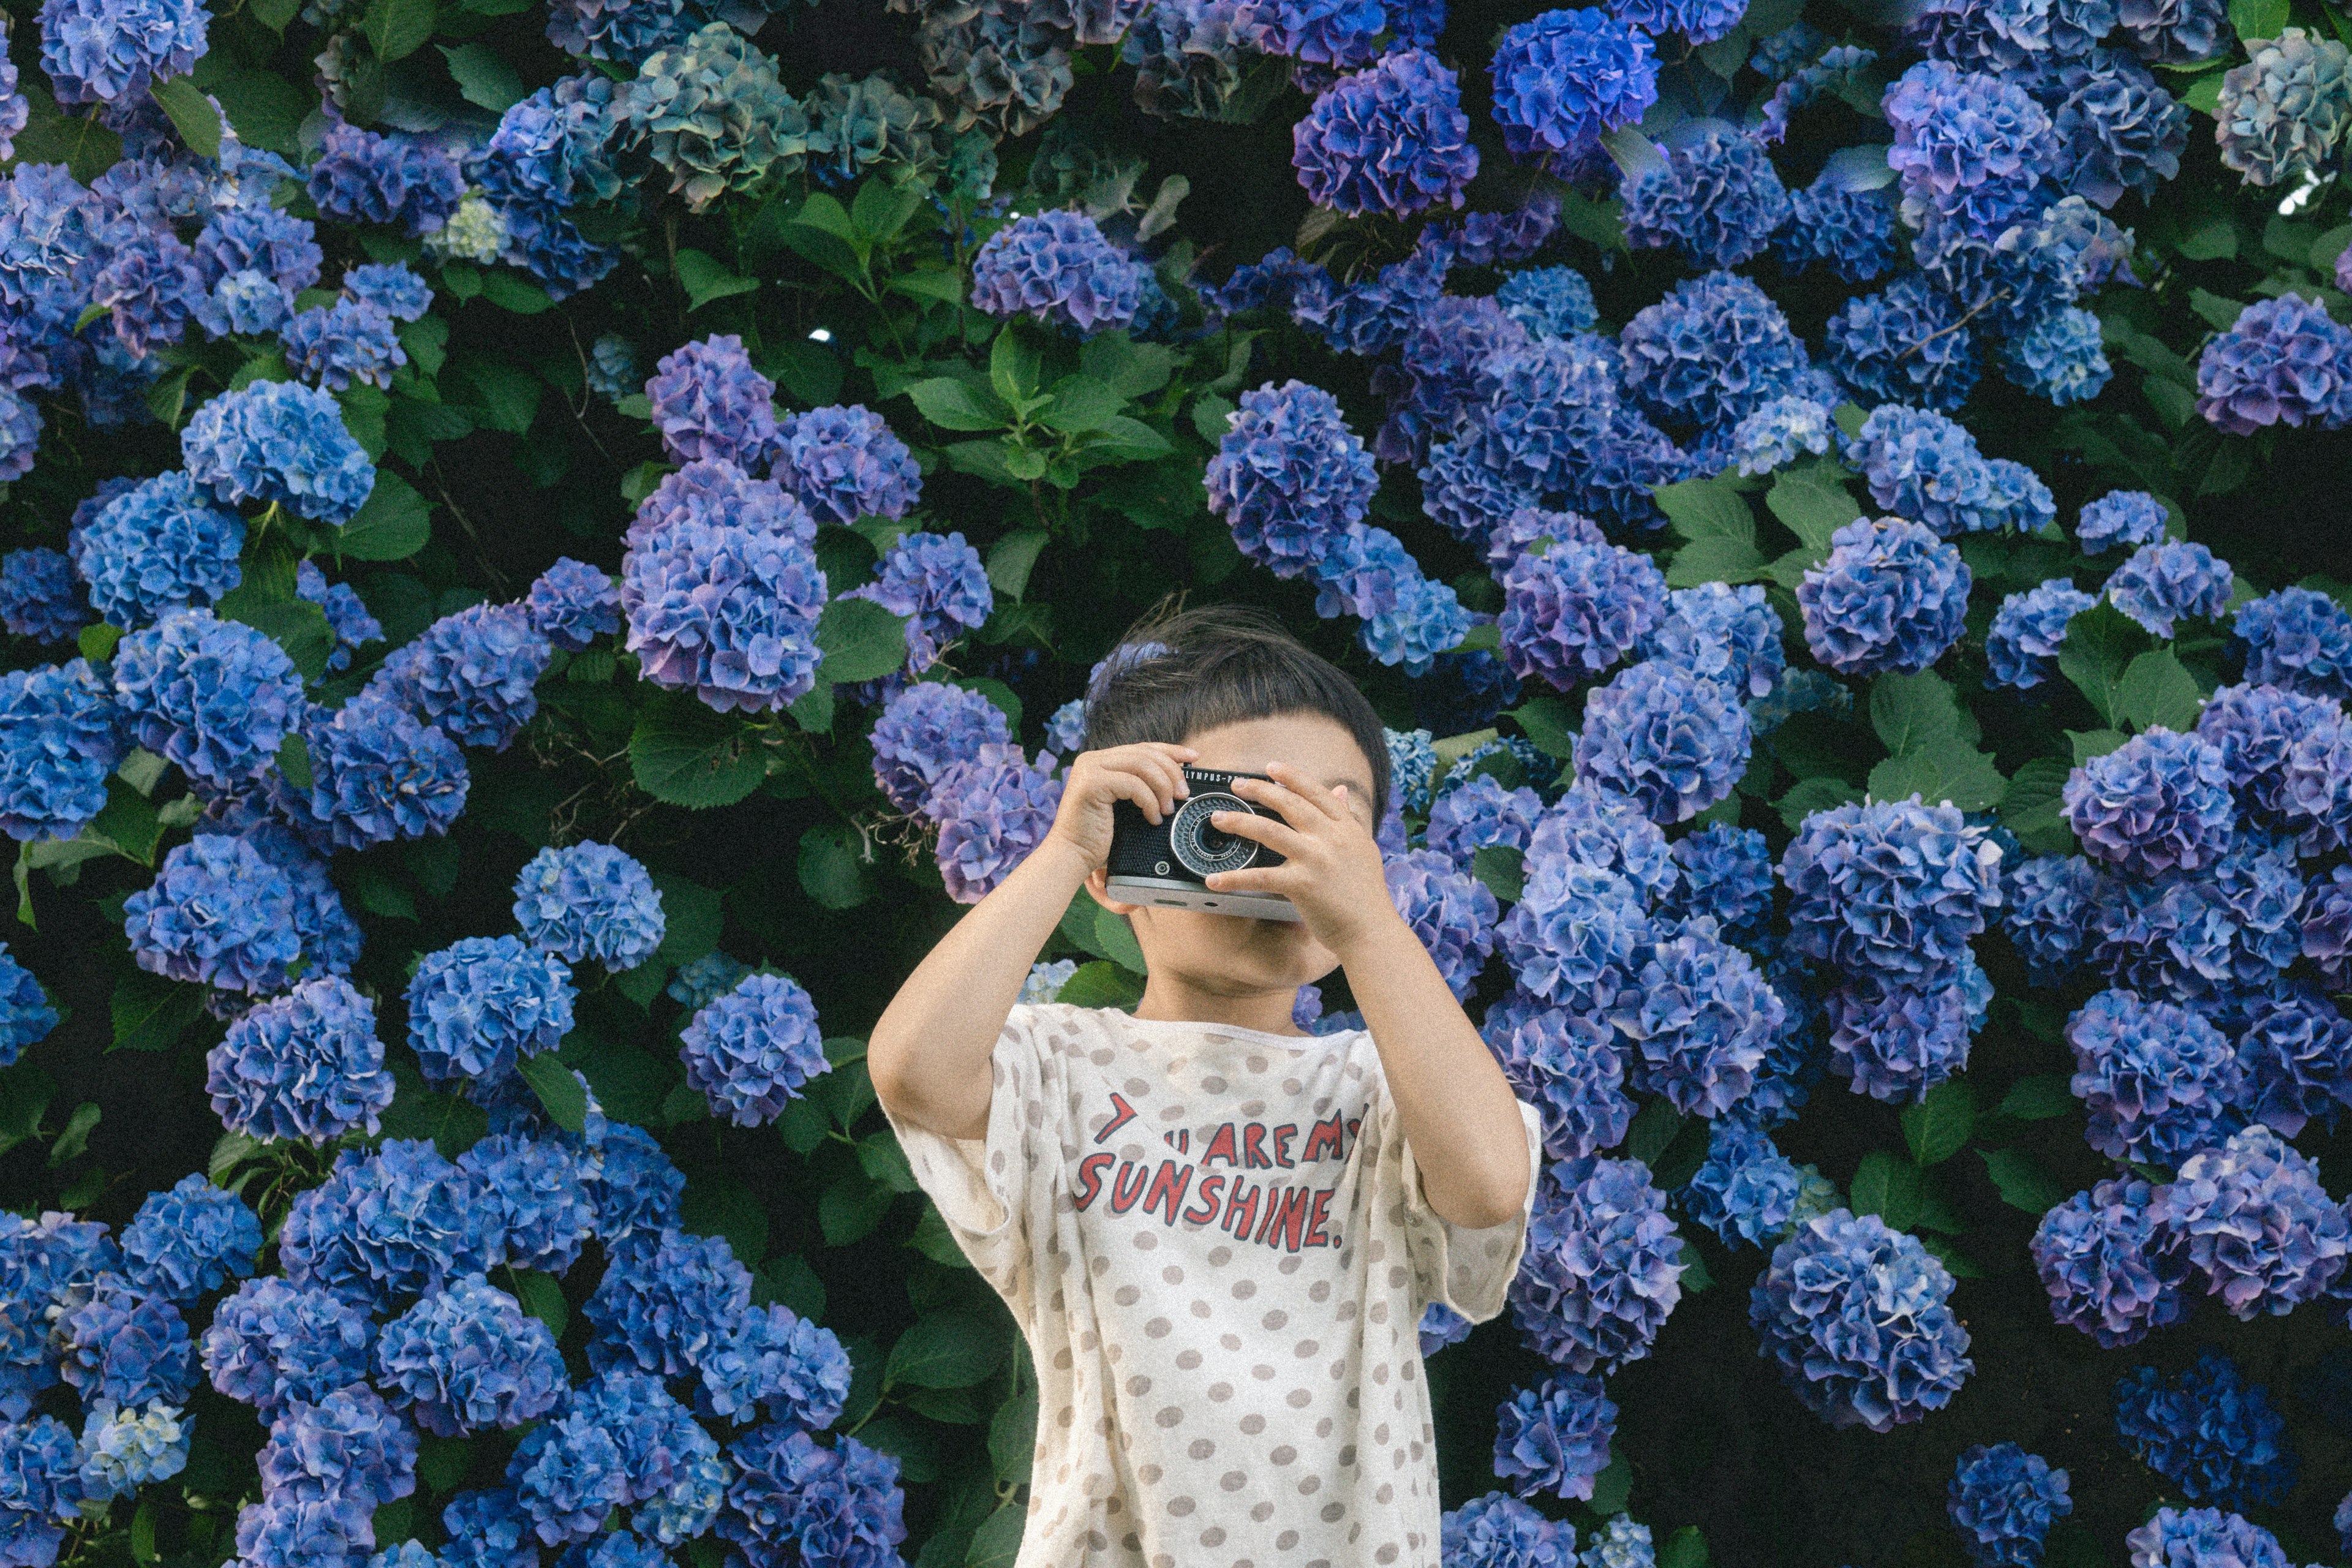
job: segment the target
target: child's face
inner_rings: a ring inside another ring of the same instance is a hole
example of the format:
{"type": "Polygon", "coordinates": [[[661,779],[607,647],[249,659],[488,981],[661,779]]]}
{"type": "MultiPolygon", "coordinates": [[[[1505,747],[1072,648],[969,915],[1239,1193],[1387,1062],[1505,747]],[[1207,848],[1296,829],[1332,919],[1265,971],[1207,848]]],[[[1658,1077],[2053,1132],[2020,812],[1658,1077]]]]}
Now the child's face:
{"type": "MultiPolygon", "coordinates": [[[[1129,916],[1150,969],[1213,994],[1246,995],[1315,983],[1339,966],[1338,956],[1310,935],[1304,922],[1265,920],[1104,900],[1108,908],[1129,916]]],[[[1288,764],[1327,787],[1345,784],[1349,806],[1370,832],[1378,830],[1372,816],[1372,765],[1349,731],[1339,721],[1318,713],[1296,713],[1230,723],[1188,735],[1182,741],[1200,753],[1191,765],[1200,769],[1263,773],[1270,762],[1288,764]]],[[[1098,898],[1103,872],[1095,875],[1098,898]]]]}

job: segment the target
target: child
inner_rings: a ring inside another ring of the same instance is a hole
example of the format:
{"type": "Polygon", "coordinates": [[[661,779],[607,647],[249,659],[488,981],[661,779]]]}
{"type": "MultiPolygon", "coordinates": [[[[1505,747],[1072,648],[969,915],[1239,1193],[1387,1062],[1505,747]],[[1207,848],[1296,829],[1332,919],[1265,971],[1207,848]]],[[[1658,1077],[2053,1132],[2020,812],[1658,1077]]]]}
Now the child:
{"type": "Polygon", "coordinates": [[[1009,1304],[1033,1351],[1040,1395],[1030,1500],[1016,1568],[1438,1568],[1440,1512],[1431,1412],[1416,1331],[1430,1300],[1481,1322],[1500,1311],[1524,1246],[1541,1136],[1419,941],[1391,905],[1375,835],[1391,784],[1381,721],[1353,684],[1265,616],[1206,609],[1138,627],[1097,682],[1055,823],[1037,848],[947,935],[909,977],[872,1031],[867,1061],[883,1110],[962,1250],[1009,1304]],[[1184,796],[1183,765],[1269,774],[1234,792],[1278,816],[1218,813],[1212,826],[1273,848],[1285,863],[1213,876],[1210,889],[1281,893],[1298,907],[1298,922],[1118,903],[1105,892],[1114,801],[1130,801],[1156,824],[1184,796]],[[1131,921],[1150,973],[1135,1012],[1016,1002],[1033,962],[1079,887],[1131,921]],[[1342,967],[1367,1027],[1316,1037],[1292,1021],[1297,989],[1342,967]]]}

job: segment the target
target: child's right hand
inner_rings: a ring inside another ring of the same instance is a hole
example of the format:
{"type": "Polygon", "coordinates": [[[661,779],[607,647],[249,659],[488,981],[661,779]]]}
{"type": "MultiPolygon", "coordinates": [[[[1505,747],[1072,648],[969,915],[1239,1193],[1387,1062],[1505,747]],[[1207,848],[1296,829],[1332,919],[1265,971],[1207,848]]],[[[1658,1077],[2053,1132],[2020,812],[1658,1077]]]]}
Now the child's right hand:
{"type": "Polygon", "coordinates": [[[1144,742],[1080,752],[1072,760],[1055,822],[1045,841],[1059,844],[1078,857],[1088,873],[1107,864],[1112,838],[1114,801],[1124,799],[1136,805],[1156,826],[1188,793],[1182,774],[1182,766],[1199,755],[1193,748],[1173,743],[1144,742]]]}

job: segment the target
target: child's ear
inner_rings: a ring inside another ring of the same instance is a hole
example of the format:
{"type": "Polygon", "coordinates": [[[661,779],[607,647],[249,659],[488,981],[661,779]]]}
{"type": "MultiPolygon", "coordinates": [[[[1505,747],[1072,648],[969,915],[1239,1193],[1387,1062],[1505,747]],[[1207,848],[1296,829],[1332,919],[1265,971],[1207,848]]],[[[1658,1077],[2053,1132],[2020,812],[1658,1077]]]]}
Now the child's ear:
{"type": "Polygon", "coordinates": [[[1089,874],[1085,886],[1089,894],[1102,907],[1113,913],[1124,916],[1132,914],[1144,906],[1136,903],[1122,901],[1110,898],[1107,891],[1108,872],[1106,868],[1097,868],[1089,874]]]}

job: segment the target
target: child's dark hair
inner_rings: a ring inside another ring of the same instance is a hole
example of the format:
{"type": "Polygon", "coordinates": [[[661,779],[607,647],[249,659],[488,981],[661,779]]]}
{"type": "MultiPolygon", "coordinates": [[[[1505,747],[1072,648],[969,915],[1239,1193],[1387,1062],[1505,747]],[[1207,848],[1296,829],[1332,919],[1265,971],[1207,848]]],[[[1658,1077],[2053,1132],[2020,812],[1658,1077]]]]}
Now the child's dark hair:
{"type": "Polygon", "coordinates": [[[1087,696],[1085,744],[1090,750],[1146,742],[1173,742],[1223,724],[1300,712],[1326,715],[1348,730],[1366,756],[1371,773],[1373,821],[1384,819],[1391,786],[1391,766],[1382,722],[1357,686],[1339,668],[1303,645],[1269,614],[1244,606],[1209,606],[1184,610],[1156,609],[1136,624],[1104,663],[1087,696]]]}

